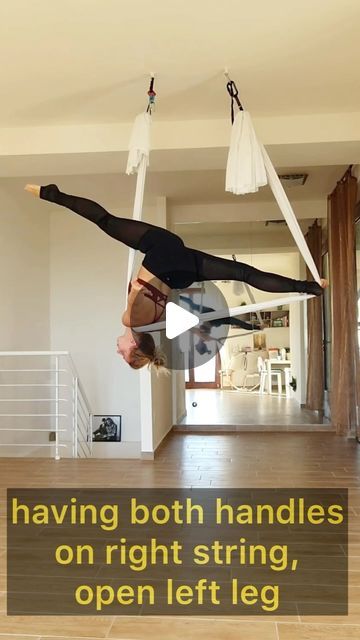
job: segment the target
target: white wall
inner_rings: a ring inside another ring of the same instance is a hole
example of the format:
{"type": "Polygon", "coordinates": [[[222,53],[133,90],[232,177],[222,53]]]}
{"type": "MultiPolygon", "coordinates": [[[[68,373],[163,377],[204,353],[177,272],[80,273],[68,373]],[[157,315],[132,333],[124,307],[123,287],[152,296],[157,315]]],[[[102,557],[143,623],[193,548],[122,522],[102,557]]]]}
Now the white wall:
{"type": "Polygon", "coordinates": [[[122,443],[94,443],[93,454],[100,457],[139,457],[141,448],[140,399],[140,383],[139,372],[131,369],[116,352],[116,338],[123,330],[121,319],[126,297],[126,276],[128,253],[127,247],[109,237],[90,222],[63,208],[55,206],[51,214],[51,287],[50,304],[51,326],[51,349],[71,351],[94,414],[122,414],[122,443]]]}
{"type": "MultiPolygon", "coordinates": [[[[258,335],[239,328],[230,328],[227,335],[228,339],[225,344],[228,345],[226,349],[221,350],[222,360],[225,367],[228,365],[228,360],[232,352],[242,350],[246,348],[254,349],[254,335],[258,335]]],[[[290,332],[289,327],[276,327],[272,328],[266,328],[261,332],[265,334],[266,346],[267,349],[275,348],[277,349],[286,348],[290,348],[290,332]]]]}
{"type": "Polygon", "coordinates": [[[173,425],[172,408],[172,375],[175,375],[171,372],[169,375],[159,374],[158,376],[156,372],[152,372],[151,376],[152,380],[152,405],[153,427],[153,450],[155,451],[173,425]]]}
{"type": "MultiPolygon", "coordinates": [[[[12,181],[3,180],[0,186],[0,218],[1,222],[0,243],[0,280],[1,302],[0,325],[0,351],[49,350],[49,224],[48,215],[43,211],[34,209],[28,199],[29,195],[15,187],[12,181]]],[[[3,431],[0,439],[1,443],[48,442],[44,434],[31,434],[31,439],[26,432],[3,431]]],[[[0,429],[35,427],[34,418],[16,418],[0,417],[0,429]]],[[[39,367],[39,361],[29,360],[24,364],[23,358],[0,358],[0,369],[28,368],[39,367]]],[[[0,447],[0,456],[11,456],[28,455],[37,451],[36,447],[5,447],[0,447]]],[[[34,403],[21,406],[17,403],[1,403],[1,413],[19,412],[30,413],[34,410],[34,403]]],[[[27,382],[29,374],[0,373],[0,381],[6,384],[27,382]]],[[[29,390],[22,388],[1,388],[1,398],[32,397],[24,394],[29,390]]],[[[38,377],[38,382],[44,381],[38,377]]],[[[40,409],[38,404],[35,411],[40,409]]]]}
{"type": "Polygon", "coordinates": [[[48,349],[49,343],[49,223],[47,214],[40,209],[34,213],[27,200],[30,196],[21,192],[11,186],[11,181],[3,181],[0,187],[0,210],[1,222],[0,245],[0,283],[1,299],[0,330],[0,350],[33,350],[48,349]]]}
{"type": "MultiPolygon", "coordinates": [[[[296,391],[291,393],[299,404],[305,404],[306,400],[307,364],[307,309],[306,302],[300,304],[298,303],[290,305],[290,315],[289,319],[290,335],[290,343],[292,376],[296,378],[296,391]]],[[[298,265],[299,279],[306,279],[306,269],[302,260],[298,257],[298,265]]]]}
{"type": "Polygon", "coordinates": [[[306,365],[307,361],[306,356],[305,338],[304,317],[304,309],[302,305],[307,303],[297,303],[290,305],[290,320],[289,324],[290,328],[290,342],[291,364],[291,371],[292,375],[296,380],[296,391],[292,392],[292,395],[299,404],[304,404],[306,397],[306,365]]]}
{"type": "Polygon", "coordinates": [[[185,382],[185,372],[182,368],[182,370],[176,371],[173,372],[173,392],[172,390],[173,398],[173,424],[178,424],[186,415],[186,405],[185,382]]]}

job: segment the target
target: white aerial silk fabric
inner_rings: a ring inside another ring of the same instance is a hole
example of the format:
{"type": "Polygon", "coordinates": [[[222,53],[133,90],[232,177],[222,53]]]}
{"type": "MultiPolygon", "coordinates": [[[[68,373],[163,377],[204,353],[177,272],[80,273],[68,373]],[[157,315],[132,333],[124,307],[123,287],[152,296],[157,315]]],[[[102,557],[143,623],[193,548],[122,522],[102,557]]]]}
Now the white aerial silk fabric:
{"type": "MultiPolygon", "coordinates": [[[[221,309],[216,311],[204,313],[198,315],[200,323],[208,321],[221,319],[225,317],[236,317],[246,313],[275,308],[278,306],[290,304],[301,301],[305,301],[315,296],[311,294],[290,294],[288,296],[272,300],[249,304],[227,309],[221,309]]],[[[166,321],[164,321],[133,328],[133,331],[139,332],[146,331],[159,331],[166,328],[166,321]]]]}
{"type": "Polygon", "coordinates": [[[259,188],[267,184],[267,177],[260,143],[258,142],[249,112],[245,111],[239,111],[236,116],[231,131],[231,137],[226,170],[226,186],[225,190],[238,195],[257,192],[259,188]]]}
{"type": "Polygon", "coordinates": [[[294,212],[279,178],[263,145],[258,141],[249,112],[245,111],[239,111],[236,116],[232,128],[230,145],[227,164],[225,190],[238,195],[255,192],[268,183],[277,202],[297,246],[315,280],[320,284],[320,276],[304,237],[294,212]]]}
{"type": "MultiPolygon", "coordinates": [[[[129,151],[126,171],[127,175],[137,173],[137,179],[133,210],[133,220],[141,220],[143,204],[145,182],[147,166],[149,165],[150,145],[150,133],[151,117],[149,113],[145,112],[139,114],[135,119],[131,135],[129,146],[129,151]]],[[[133,248],[129,250],[127,277],[127,283],[131,282],[136,252],[133,248]]]]}
{"type": "Polygon", "coordinates": [[[142,112],[136,116],[132,130],[129,145],[129,151],[126,172],[128,175],[137,172],[140,164],[144,157],[146,160],[146,167],[149,163],[150,147],[150,133],[151,117],[148,112],[142,112]]]}
{"type": "Polygon", "coordinates": [[[315,281],[317,281],[320,285],[320,276],[299,224],[288,198],[279,178],[265,149],[263,145],[261,145],[264,162],[269,184],[281,211],[286,221],[290,231],[301,254],[311,273],[315,281]]]}

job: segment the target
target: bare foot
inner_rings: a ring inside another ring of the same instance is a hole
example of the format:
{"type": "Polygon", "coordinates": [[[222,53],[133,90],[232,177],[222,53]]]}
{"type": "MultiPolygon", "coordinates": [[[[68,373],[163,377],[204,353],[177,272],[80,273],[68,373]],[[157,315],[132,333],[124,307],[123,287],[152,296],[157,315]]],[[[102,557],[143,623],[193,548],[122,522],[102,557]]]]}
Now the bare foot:
{"type": "Polygon", "coordinates": [[[24,189],[32,194],[37,197],[40,197],[40,187],[39,185],[27,184],[24,189]]]}
{"type": "Polygon", "coordinates": [[[329,285],[329,281],[326,279],[321,279],[320,282],[321,287],[323,288],[327,288],[329,285]]]}

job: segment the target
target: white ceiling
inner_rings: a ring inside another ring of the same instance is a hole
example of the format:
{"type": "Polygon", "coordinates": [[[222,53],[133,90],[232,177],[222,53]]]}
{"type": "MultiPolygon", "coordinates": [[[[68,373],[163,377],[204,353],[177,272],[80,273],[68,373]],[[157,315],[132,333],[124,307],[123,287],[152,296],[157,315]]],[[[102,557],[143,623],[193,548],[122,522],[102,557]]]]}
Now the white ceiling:
{"type": "MultiPolygon", "coordinates": [[[[360,57],[360,0],[258,0],[253,3],[236,0],[197,0],[191,3],[183,0],[50,0],[0,0],[0,54],[2,62],[0,113],[0,187],[9,191],[22,207],[38,207],[23,191],[24,182],[57,183],[65,191],[82,194],[100,201],[111,210],[130,211],[136,178],[124,176],[131,122],[146,105],[150,71],[155,71],[157,97],[153,131],[153,147],[146,185],[145,206],[153,204],[157,196],[167,196],[169,209],[191,204],[200,207],[191,218],[174,215],[172,221],[186,235],[196,236],[244,233],[245,229],[229,212],[226,226],[201,211],[201,204],[216,204],[242,205],[240,220],[263,220],[279,215],[268,187],[240,199],[224,191],[225,171],[230,127],[229,103],[223,70],[227,66],[239,89],[241,98],[254,117],[278,173],[303,172],[310,174],[305,186],[287,190],[305,229],[313,218],[326,215],[326,199],[348,164],[360,162],[360,82],[357,64],[360,57]],[[322,209],[310,204],[322,200],[322,209]]],[[[287,243],[287,229],[278,230],[278,235],[287,243]]],[[[263,232],[263,221],[260,228],[251,227],[255,235],[263,232]]],[[[274,234],[275,228],[266,228],[266,234],[274,234]]]]}
{"type": "Polygon", "coordinates": [[[130,121],[145,104],[149,71],[156,72],[157,116],[161,120],[225,118],[229,114],[229,103],[222,71],[226,65],[237,83],[246,106],[256,115],[322,113],[358,111],[360,103],[360,84],[358,71],[360,8],[360,0],[304,0],[297,2],[286,0],[258,0],[252,3],[239,0],[198,0],[190,3],[183,0],[137,0],[133,2],[118,0],[2,0],[0,10],[0,56],[2,61],[0,115],[0,126],[5,127],[69,123],[98,123],[130,121]]]}

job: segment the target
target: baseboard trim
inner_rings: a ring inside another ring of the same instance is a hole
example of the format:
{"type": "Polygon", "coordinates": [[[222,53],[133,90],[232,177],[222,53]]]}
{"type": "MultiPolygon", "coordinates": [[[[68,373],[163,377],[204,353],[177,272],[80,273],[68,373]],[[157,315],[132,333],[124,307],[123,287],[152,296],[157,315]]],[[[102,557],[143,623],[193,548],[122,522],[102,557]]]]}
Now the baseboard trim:
{"type": "Polygon", "coordinates": [[[159,450],[163,445],[166,439],[170,433],[173,429],[173,426],[171,425],[168,430],[162,437],[159,442],[158,442],[154,448],[154,451],[142,451],[141,454],[140,458],[146,460],[154,460],[156,455],[159,450]]]}
{"type": "Polygon", "coordinates": [[[335,433],[335,428],[331,425],[325,424],[308,424],[286,425],[250,425],[174,425],[173,432],[184,433],[225,433],[244,432],[248,433],[255,432],[298,433],[301,432],[316,432],[335,433]]]}
{"type": "Polygon", "coordinates": [[[154,456],[155,458],[154,452],[148,451],[150,452],[142,451],[141,454],[140,459],[145,460],[154,460],[154,456]]]}
{"type": "Polygon", "coordinates": [[[186,411],[178,417],[176,421],[176,425],[178,425],[185,419],[187,415],[187,411],[186,411]]]}

